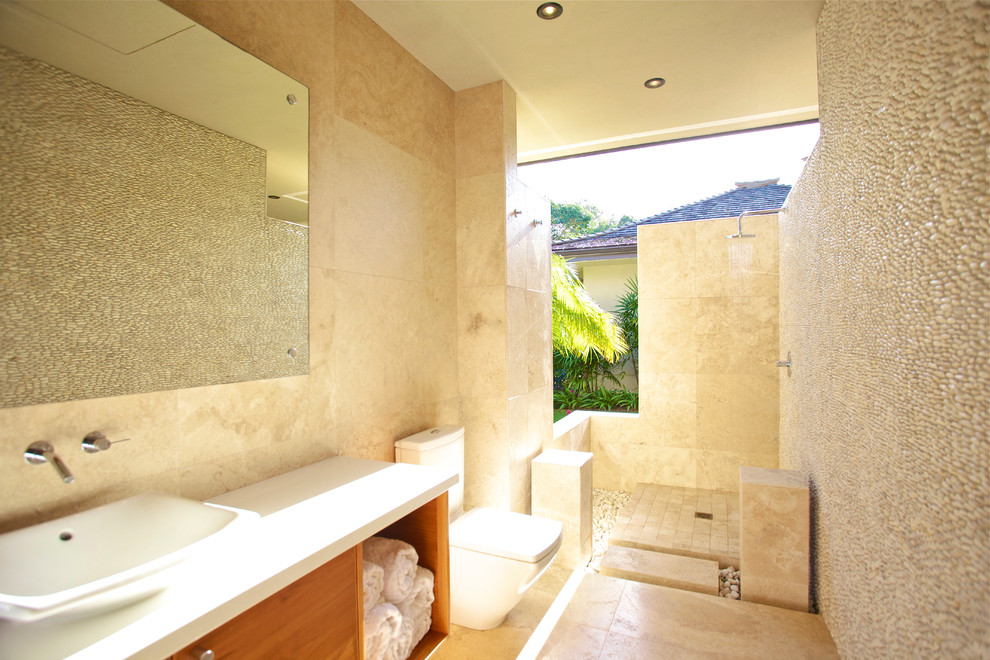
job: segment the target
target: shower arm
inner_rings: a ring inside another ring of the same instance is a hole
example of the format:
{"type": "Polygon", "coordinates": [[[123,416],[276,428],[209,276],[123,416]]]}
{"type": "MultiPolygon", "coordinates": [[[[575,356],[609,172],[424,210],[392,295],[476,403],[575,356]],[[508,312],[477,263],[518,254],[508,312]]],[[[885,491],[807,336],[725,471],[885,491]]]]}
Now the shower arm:
{"type": "Polygon", "coordinates": [[[736,238],[755,238],[755,234],[743,234],[742,229],[742,217],[747,216],[766,215],[778,213],[785,209],[781,206],[780,208],[744,211],[737,217],[737,227],[738,229],[736,234],[730,234],[725,237],[729,239],[736,238]]]}

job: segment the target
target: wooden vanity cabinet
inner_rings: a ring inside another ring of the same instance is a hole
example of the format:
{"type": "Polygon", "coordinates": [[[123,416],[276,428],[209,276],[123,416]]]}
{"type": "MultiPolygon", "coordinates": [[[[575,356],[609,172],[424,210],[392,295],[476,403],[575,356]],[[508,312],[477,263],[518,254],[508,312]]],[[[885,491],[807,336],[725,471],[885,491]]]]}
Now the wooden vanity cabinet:
{"type": "MultiPolygon", "coordinates": [[[[361,544],[359,544],[214,630],[173,656],[173,660],[199,660],[205,650],[212,650],[217,660],[364,660],[364,651],[361,544]]],[[[404,540],[415,547],[420,556],[419,564],[434,572],[435,580],[432,628],[409,657],[415,660],[425,659],[449,633],[449,563],[447,505],[447,493],[443,494],[381,531],[376,535],[404,540]]]]}

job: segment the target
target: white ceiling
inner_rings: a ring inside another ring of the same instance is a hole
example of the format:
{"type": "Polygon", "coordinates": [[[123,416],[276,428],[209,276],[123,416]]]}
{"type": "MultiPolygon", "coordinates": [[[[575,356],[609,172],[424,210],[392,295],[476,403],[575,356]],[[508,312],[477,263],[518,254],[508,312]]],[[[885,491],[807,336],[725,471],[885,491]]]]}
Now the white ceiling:
{"type": "Polygon", "coordinates": [[[633,0],[560,0],[564,13],[550,22],[536,17],[537,0],[355,0],[355,4],[455,91],[503,79],[517,92],[518,149],[520,163],[567,155],[813,119],[818,117],[815,24],[824,0],[633,0]],[[645,79],[663,76],[667,85],[655,90],[644,88],[645,79]]]}

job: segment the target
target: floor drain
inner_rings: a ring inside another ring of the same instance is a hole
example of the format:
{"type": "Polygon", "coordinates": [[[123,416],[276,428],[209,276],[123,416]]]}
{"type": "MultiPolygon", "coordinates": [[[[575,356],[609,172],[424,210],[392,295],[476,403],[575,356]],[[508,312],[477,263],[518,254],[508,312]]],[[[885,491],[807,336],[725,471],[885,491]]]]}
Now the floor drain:
{"type": "Polygon", "coordinates": [[[713,514],[709,513],[696,512],[694,517],[701,519],[712,520],[713,518],[713,514]]]}

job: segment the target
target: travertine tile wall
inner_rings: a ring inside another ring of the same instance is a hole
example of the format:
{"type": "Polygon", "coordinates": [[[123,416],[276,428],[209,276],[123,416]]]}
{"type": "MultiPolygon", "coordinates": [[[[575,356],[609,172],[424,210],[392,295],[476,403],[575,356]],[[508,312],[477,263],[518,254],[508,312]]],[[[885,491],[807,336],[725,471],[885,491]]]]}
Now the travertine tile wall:
{"type": "Polygon", "coordinates": [[[309,308],[310,374],[306,376],[0,410],[0,478],[4,496],[0,506],[0,531],[143,491],[155,490],[205,498],[338,453],[392,461],[392,440],[435,424],[458,423],[457,315],[454,150],[454,93],[350,3],[174,0],[169,3],[201,24],[310,87],[310,173],[309,308]],[[71,486],[62,485],[48,466],[30,467],[20,459],[24,448],[34,440],[50,440],[78,478],[71,486]],[[83,434],[96,429],[132,440],[96,456],[78,450],[83,434]]]}
{"type": "Polygon", "coordinates": [[[990,449],[988,445],[990,290],[988,283],[988,211],[990,130],[988,80],[988,6],[985,2],[857,3],[827,0],[818,23],[821,138],[781,217],[781,349],[794,351],[794,376],[781,379],[781,466],[808,474],[812,489],[813,595],[843,658],[984,657],[990,652],[990,591],[986,575],[990,550],[990,449]]]}
{"type": "Polygon", "coordinates": [[[638,416],[596,416],[591,417],[596,488],[631,490],[639,482],[732,491],[738,490],[738,469],[741,465],[774,468],[778,465],[778,370],[775,365],[778,347],[778,267],[776,214],[744,218],[744,233],[757,235],[751,239],[725,239],[737,231],[736,218],[643,226],[638,232],[640,312],[640,410],[638,416]]]}
{"type": "Polygon", "coordinates": [[[530,462],[552,436],[552,410],[549,269],[549,204],[516,179],[515,92],[502,81],[456,93],[457,253],[458,359],[462,421],[465,426],[465,506],[494,506],[527,513],[530,508],[530,462]]]}

